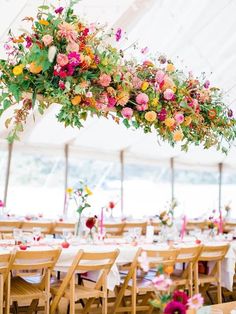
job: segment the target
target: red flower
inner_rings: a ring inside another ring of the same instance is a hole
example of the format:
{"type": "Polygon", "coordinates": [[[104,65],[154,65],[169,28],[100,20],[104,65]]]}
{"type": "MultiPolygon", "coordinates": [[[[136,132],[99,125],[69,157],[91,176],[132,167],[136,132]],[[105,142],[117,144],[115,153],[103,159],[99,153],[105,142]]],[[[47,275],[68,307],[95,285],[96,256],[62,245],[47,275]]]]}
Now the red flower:
{"type": "Polygon", "coordinates": [[[96,222],[96,217],[91,217],[87,219],[86,223],[86,227],[90,229],[90,230],[95,226],[96,222]]]}
{"type": "Polygon", "coordinates": [[[175,292],[174,290],[173,297],[173,301],[179,302],[185,305],[187,304],[188,300],[188,296],[184,291],[176,290],[175,292]]]}
{"type": "Polygon", "coordinates": [[[108,205],[109,210],[110,209],[113,209],[115,207],[115,203],[112,201],[110,201],[108,205]]]}
{"type": "Polygon", "coordinates": [[[172,301],[168,303],[167,304],[164,310],[164,314],[186,314],[186,309],[185,305],[182,304],[182,303],[174,301],[172,301]]]}

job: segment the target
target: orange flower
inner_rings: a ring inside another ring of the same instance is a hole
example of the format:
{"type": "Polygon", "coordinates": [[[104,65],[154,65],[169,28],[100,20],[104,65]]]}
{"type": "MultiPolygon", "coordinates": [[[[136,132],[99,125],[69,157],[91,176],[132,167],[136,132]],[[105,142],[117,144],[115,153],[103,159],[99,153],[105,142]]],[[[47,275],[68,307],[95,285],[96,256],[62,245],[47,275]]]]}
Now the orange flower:
{"type": "Polygon", "coordinates": [[[29,67],[29,71],[34,74],[38,74],[42,71],[42,67],[40,65],[36,65],[36,63],[34,62],[32,62],[29,67]]]}
{"type": "Polygon", "coordinates": [[[175,119],[173,118],[166,118],[164,122],[167,127],[171,127],[174,126],[175,122],[175,119]]]}
{"type": "Polygon", "coordinates": [[[164,271],[167,275],[171,275],[172,274],[174,270],[173,266],[169,265],[167,267],[166,265],[163,269],[164,271]]]}
{"type": "Polygon", "coordinates": [[[192,120],[193,119],[189,116],[187,116],[186,118],[185,116],[184,124],[185,126],[189,126],[191,124],[192,120]]]}
{"type": "Polygon", "coordinates": [[[48,26],[49,24],[49,22],[47,20],[43,19],[42,19],[38,21],[40,25],[41,23],[41,25],[48,26]]]}
{"type": "Polygon", "coordinates": [[[175,70],[175,68],[173,64],[172,63],[168,63],[166,67],[166,71],[169,72],[174,72],[175,70]]]}
{"type": "Polygon", "coordinates": [[[216,117],[217,113],[215,109],[211,109],[210,111],[209,109],[208,115],[210,119],[214,119],[216,117]]]}
{"type": "Polygon", "coordinates": [[[23,36],[19,36],[18,38],[13,38],[12,42],[13,40],[13,43],[23,43],[24,41],[24,40],[23,36]]]}
{"type": "Polygon", "coordinates": [[[145,113],[145,119],[149,122],[154,122],[156,120],[157,116],[156,112],[152,111],[149,111],[145,113]]]}
{"type": "Polygon", "coordinates": [[[79,95],[78,95],[73,98],[71,100],[72,105],[74,105],[75,106],[80,104],[81,100],[81,96],[79,95]]]}
{"type": "Polygon", "coordinates": [[[122,91],[118,94],[117,99],[117,104],[123,106],[129,101],[129,93],[126,91],[122,91]]]}
{"type": "Polygon", "coordinates": [[[176,130],[173,135],[174,142],[175,141],[181,141],[182,140],[184,136],[181,130],[176,130]]]}

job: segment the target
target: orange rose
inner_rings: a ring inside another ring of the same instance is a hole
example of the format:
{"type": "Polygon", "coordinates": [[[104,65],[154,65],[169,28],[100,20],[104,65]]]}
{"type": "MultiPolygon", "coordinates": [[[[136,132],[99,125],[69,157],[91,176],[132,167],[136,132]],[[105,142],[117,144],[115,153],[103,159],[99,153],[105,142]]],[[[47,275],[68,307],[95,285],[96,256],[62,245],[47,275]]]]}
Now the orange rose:
{"type": "Polygon", "coordinates": [[[145,119],[149,122],[154,122],[155,121],[157,117],[157,113],[153,111],[149,111],[145,113],[145,119]]]}
{"type": "Polygon", "coordinates": [[[71,99],[71,103],[75,106],[80,104],[81,100],[81,96],[79,95],[75,96],[75,97],[71,99]]]}
{"type": "Polygon", "coordinates": [[[171,127],[174,126],[175,122],[175,119],[173,118],[166,118],[164,122],[167,127],[171,127]]]}
{"type": "Polygon", "coordinates": [[[36,65],[36,63],[34,62],[32,62],[29,67],[29,71],[34,74],[38,74],[42,71],[42,67],[40,65],[36,65]]]}
{"type": "Polygon", "coordinates": [[[174,142],[175,141],[181,141],[182,140],[184,136],[182,132],[183,131],[177,130],[176,130],[173,135],[174,142]]]}
{"type": "Polygon", "coordinates": [[[123,106],[129,101],[129,93],[125,91],[122,91],[118,94],[117,99],[117,104],[123,106]]]}

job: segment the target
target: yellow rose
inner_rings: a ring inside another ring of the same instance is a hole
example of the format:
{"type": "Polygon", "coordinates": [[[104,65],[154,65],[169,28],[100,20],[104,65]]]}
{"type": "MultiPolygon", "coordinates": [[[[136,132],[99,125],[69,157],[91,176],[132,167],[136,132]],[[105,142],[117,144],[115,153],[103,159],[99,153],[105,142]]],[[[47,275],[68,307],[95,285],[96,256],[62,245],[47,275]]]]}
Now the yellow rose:
{"type": "Polygon", "coordinates": [[[177,130],[176,130],[173,135],[174,142],[175,141],[181,141],[182,140],[184,136],[182,132],[183,131],[177,130]]]}
{"type": "Polygon", "coordinates": [[[175,68],[173,64],[172,63],[168,63],[166,67],[166,71],[169,72],[174,72],[175,70],[175,68]]]}
{"type": "Polygon", "coordinates": [[[145,119],[149,122],[154,122],[156,120],[157,116],[156,112],[152,111],[149,111],[145,113],[145,119]]]}
{"type": "Polygon", "coordinates": [[[143,82],[141,87],[142,91],[144,91],[148,88],[149,84],[149,83],[145,81],[146,82],[143,82]]]}
{"type": "Polygon", "coordinates": [[[15,66],[12,71],[15,76],[21,75],[23,71],[23,67],[25,67],[21,64],[16,66],[15,66]]]}
{"type": "Polygon", "coordinates": [[[187,116],[186,118],[185,116],[184,124],[185,126],[189,126],[191,124],[192,120],[193,119],[189,116],[187,116]]]}
{"type": "Polygon", "coordinates": [[[156,98],[155,97],[152,101],[152,105],[155,106],[159,105],[158,104],[158,99],[156,98]]]}
{"type": "Polygon", "coordinates": [[[38,21],[40,25],[41,23],[41,25],[48,26],[49,24],[49,22],[47,20],[43,19],[42,19],[38,21]]]}
{"type": "Polygon", "coordinates": [[[86,194],[91,195],[93,194],[91,190],[90,190],[88,186],[85,186],[85,190],[86,194]]]}
{"type": "Polygon", "coordinates": [[[175,119],[173,118],[166,118],[164,122],[167,127],[171,127],[174,126],[175,122],[175,119]]]}

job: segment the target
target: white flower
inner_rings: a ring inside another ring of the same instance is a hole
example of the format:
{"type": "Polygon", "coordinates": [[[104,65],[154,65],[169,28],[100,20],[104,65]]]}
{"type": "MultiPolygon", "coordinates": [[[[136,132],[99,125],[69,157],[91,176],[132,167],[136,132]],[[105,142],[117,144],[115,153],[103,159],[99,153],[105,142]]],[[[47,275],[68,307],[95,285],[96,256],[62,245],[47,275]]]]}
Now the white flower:
{"type": "Polygon", "coordinates": [[[52,63],[53,62],[56,55],[57,50],[56,46],[51,46],[48,50],[48,60],[52,63]]]}

